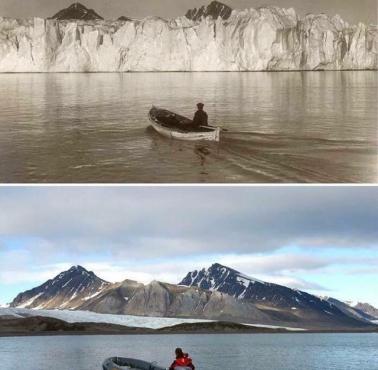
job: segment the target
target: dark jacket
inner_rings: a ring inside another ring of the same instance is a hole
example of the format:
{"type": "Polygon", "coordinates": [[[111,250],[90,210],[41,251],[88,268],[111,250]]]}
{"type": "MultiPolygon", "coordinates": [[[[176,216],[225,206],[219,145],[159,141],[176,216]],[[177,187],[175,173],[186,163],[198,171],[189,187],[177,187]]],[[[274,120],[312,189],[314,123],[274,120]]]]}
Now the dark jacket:
{"type": "Polygon", "coordinates": [[[196,126],[207,126],[208,124],[208,116],[206,112],[202,110],[197,110],[195,113],[193,120],[193,125],[196,126]]]}
{"type": "Polygon", "coordinates": [[[193,370],[195,370],[195,366],[192,364],[192,360],[185,352],[183,357],[179,357],[174,361],[173,362],[170,367],[169,370],[173,370],[178,367],[187,367],[193,370]]]}

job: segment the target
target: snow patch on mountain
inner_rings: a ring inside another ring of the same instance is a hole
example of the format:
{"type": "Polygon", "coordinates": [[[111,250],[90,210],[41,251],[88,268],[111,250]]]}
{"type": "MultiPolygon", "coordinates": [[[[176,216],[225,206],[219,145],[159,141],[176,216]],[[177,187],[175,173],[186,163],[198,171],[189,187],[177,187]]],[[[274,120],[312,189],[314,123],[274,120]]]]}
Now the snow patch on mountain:
{"type": "Polygon", "coordinates": [[[234,296],[239,297],[243,296],[250,284],[254,284],[257,282],[261,284],[268,284],[262,281],[245,275],[237,271],[221,265],[219,264],[214,264],[208,269],[203,268],[203,269],[199,271],[196,270],[187,274],[187,275],[178,285],[191,286],[197,286],[209,290],[220,290],[225,283],[228,279],[232,279],[236,281],[241,287],[241,291],[237,292],[234,296]]]}
{"type": "Polygon", "coordinates": [[[251,284],[269,285],[269,283],[250,277],[235,270],[219,264],[215,263],[210,268],[197,271],[189,272],[183,280],[178,285],[191,286],[197,286],[204,289],[223,292],[241,299],[245,297],[251,284]]]}
{"type": "Polygon", "coordinates": [[[97,292],[88,296],[81,298],[86,301],[91,299],[99,295],[102,291],[103,290],[101,290],[97,292]]]}
{"type": "Polygon", "coordinates": [[[25,308],[31,305],[32,305],[33,302],[43,294],[43,292],[42,292],[40,293],[39,293],[29,299],[21,304],[16,307],[22,308],[25,308]]]}

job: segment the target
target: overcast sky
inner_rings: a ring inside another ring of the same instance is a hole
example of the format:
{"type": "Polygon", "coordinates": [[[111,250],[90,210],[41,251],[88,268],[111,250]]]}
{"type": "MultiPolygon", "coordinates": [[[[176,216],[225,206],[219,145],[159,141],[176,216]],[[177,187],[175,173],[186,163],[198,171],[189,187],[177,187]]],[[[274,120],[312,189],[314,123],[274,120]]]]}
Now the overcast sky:
{"type": "Polygon", "coordinates": [[[0,192],[0,303],[9,302],[20,291],[34,287],[73,265],[80,264],[109,281],[119,281],[130,278],[145,282],[155,279],[176,283],[190,270],[206,267],[215,262],[220,262],[257,278],[298,288],[317,294],[370,302],[378,306],[377,288],[378,276],[378,187],[130,187],[123,188],[111,187],[101,188],[93,187],[13,188],[1,187],[0,192]]]}
{"type": "MultiPolygon", "coordinates": [[[[299,14],[303,15],[307,13],[326,13],[330,15],[339,14],[346,20],[350,22],[355,23],[361,21],[377,24],[377,0],[225,0],[224,3],[235,9],[240,9],[256,7],[268,5],[276,5],[282,7],[294,7],[299,14]]],[[[156,15],[168,18],[185,14],[188,9],[203,5],[207,5],[211,1],[201,0],[82,0],[81,3],[88,7],[97,10],[95,11],[106,19],[114,19],[122,15],[140,18],[150,15],[156,15]]],[[[5,16],[22,18],[32,16],[49,17],[53,15],[58,11],[68,6],[74,2],[73,0],[0,0],[0,16],[5,16]]]]}

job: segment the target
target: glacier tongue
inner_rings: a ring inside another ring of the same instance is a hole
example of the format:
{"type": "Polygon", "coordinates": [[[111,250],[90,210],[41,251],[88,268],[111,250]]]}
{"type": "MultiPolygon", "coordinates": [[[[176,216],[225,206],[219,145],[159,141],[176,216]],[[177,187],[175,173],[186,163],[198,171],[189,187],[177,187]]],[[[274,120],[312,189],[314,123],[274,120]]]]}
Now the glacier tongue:
{"type": "Polygon", "coordinates": [[[122,21],[60,21],[48,19],[18,20],[0,17],[0,72],[106,72],[139,71],[248,71],[271,70],[307,70],[378,69],[378,26],[367,26],[361,23],[351,27],[338,16],[332,18],[325,15],[308,15],[300,20],[293,9],[283,9],[275,7],[234,11],[227,20],[203,18],[199,21],[192,21],[184,17],[168,20],[155,17],[148,17],[142,20],[122,21]]]}

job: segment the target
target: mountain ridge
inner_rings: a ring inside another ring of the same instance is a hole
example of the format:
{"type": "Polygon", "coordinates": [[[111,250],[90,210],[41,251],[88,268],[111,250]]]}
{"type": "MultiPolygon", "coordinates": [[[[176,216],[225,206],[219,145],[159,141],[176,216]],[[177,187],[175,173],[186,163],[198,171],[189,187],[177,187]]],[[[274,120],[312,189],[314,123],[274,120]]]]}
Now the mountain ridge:
{"type": "Polygon", "coordinates": [[[207,270],[203,269],[199,271],[189,272],[183,280],[178,284],[188,286],[196,286],[205,289],[215,290],[232,296],[238,299],[248,300],[260,305],[267,305],[274,308],[283,308],[297,311],[303,309],[315,310],[316,311],[320,310],[331,315],[338,315],[341,311],[334,305],[327,302],[327,301],[306,292],[276,284],[264,282],[260,280],[246,276],[238,271],[217,263],[210,266],[207,270]]]}
{"type": "MultiPolygon", "coordinates": [[[[331,327],[356,327],[370,324],[364,319],[345,314],[334,305],[306,293],[250,278],[234,270],[215,263],[209,270],[213,275],[214,283],[216,279],[215,273],[221,273],[219,284],[202,286],[194,286],[199,282],[192,279],[192,286],[188,286],[188,282],[183,280],[179,285],[156,281],[144,284],[129,279],[116,283],[109,283],[80,266],[75,266],[61,273],[37,287],[18,294],[11,304],[11,307],[42,309],[60,309],[83,310],[99,313],[157,317],[170,317],[217,320],[243,323],[292,326],[301,326],[312,329],[331,327]],[[254,285],[261,289],[267,289],[265,296],[258,296],[249,285],[254,285]],[[241,293],[240,285],[246,284],[247,280],[249,284],[241,293]],[[283,294],[282,289],[286,296],[276,298],[278,294],[283,294]],[[305,302],[296,302],[298,296],[305,302]],[[308,302],[309,296],[314,302],[308,302]],[[295,310],[293,304],[294,300],[296,304],[295,310]]],[[[186,275],[193,278],[193,272],[186,275]]]]}
{"type": "Polygon", "coordinates": [[[16,296],[10,305],[11,307],[30,308],[65,308],[69,305],[72,307],[77,304],[80,297],[91,298],[111,283],[99,278],[91,271],[87,270],[80,265],[76,265],[67,270],[60,273],[53,278],[48,280],[44,283],[36,287],[21,293],[16,296]]]}

